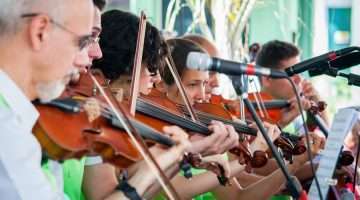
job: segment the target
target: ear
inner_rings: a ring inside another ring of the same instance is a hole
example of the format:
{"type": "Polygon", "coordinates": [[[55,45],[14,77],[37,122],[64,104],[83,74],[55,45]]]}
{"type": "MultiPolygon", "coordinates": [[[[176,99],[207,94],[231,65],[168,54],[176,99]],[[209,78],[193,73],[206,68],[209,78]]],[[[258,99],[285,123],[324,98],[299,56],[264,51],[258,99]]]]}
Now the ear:
{"type": "Polygon", "coordinates": [[[28,27],[29,33],[30,45],[34,50],[38,51],[45,45],[43,44],[49,40],[49,38],[51,22],[49,17],[45,15],[40,15],[32,18],[30,24],[29,29],[28,27]]]}

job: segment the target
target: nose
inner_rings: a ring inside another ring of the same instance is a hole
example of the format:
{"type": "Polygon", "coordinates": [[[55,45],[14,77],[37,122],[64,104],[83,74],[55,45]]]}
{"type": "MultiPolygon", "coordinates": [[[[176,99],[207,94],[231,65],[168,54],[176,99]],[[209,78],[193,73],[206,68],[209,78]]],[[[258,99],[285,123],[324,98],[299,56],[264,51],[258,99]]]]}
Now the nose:
{"type": "Polygon", "coordinates": [[[208,101],[210,100],[212,92],[212,86],[211,88],[210,84],[206,84],[208,85],[205,87],[205,100],[208,101]]]}
{"type": "Polygon", "coordinates": [[[90,55],[88,55],[90,59],[90,63],[91,62],[94,60],[102,58],[103,55],[99,44],[100,43],[97,42],[93,43],[93,44],[89,46],[89,50],[88,54],[90,55]]]}
{"type": "Polygon", "coordinates": [[[209,82],[210,87],[211,85],[211,89],[219,87],[219,83],[218,74],[216,73],[211,75],[209,76],[211,76],[209,82]]]}
{"type": "Polygon", "coordinates": [[[74,67],[78,68],[80,72],[81,71],[86,71],[88,66],[92,65],[91,64],[91,61],[88,55],[89,48],[84,48],[83,50],[79,51],[75,57],[75,59],[73,63],[74,67]]]}
{"type": "Polygon", "coordinates": [[[196,102],[202,102],[206,101],[206,87],[204,86],[200,86],[196,92],[195,97],[196,102]]]}

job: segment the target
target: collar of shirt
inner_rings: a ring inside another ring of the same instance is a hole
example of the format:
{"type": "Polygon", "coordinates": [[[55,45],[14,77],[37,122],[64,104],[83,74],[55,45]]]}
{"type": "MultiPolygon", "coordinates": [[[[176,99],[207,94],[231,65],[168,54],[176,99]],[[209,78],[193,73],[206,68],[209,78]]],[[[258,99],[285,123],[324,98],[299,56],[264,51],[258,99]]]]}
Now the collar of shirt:
{"type": "Polygon", "coordinates": [[[7,74],[1,70],[0,71],[0,95],[5,99],[6,103],[15,114],[20,123],[24,125],[24,129],[25,127],[30,133],[37,120],[39,116],[38,112],[34,106],[21,90],[7,74]]]}

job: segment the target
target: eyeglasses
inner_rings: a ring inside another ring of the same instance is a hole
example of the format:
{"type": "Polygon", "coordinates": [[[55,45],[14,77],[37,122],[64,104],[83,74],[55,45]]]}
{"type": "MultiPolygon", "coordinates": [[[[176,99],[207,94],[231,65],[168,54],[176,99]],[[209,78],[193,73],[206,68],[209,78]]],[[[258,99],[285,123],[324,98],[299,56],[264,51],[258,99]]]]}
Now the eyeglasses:
{"type": "MultiPolygon", "coordinates": [[[[100,40],[98,39],[100,38],[92,36],[91,34],[82,36],[70,30],[59,22],[57,22],[51,18],[50,17],[50,22],[59,28],[68,33],[76,37],[78,42],[78,44],[77,44],[80,50],[82,50],[91,45],[92,44],[96,43],[100,40]]],[[[28,13],[26,14],[22,14],[21,17],[24,18],[29,18],[38,16],[42,13],[28,13]]]]}
{"type": "Polygon", "coordinates": [[[100,37],[96,36],[97,37],[92,36],[92,41],[93,39],[92,44],[94,44],[99,43],[100,39],[100,37]]]}

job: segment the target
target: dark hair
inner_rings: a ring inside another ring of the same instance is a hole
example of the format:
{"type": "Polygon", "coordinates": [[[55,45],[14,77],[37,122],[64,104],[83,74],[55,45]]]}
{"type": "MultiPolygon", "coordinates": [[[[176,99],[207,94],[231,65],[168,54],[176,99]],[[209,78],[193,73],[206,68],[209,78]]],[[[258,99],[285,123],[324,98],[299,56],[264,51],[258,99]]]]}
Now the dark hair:
{"type": "Polygon", "coordinates": [[[257,56],[256,60],[256,64],[269,68],[273,68],[277,69],[281,67],[280,65],[282,61],[295,57],[299,55],[299,49],[294,45],[290,43],[285,42],[276,40],[274,40],[264,44],[261,48],[261,49],[257,56]]]}
{"type": "MultiPolygon", "coordinates": [[[[187,55],[192,51],[205,53],[205,51],[199,46],[195,43],[189,40],[177,38],[173,39],[170,39],[166,41],[169,47],[174,64],[181,78],[183,73],[186,68],[186,63],[187,55]]],[[[167,85],[171,85],[175,82],[174,81],[173,77],[168,67],[165,67],[161,74],[163,80],[167,85]]]]}
{"type": "Polygon", "coordinates": [[[94,5],[101,11],[105,8],[106,4],[106,0],[93,0],[94,5]]]}
{"type": "MultiPolygon", "coordinates": [[[[94,68],[98,68],[104,73],[105,77],[111,80],[116,80],[120,75],[125,74],[129,75],[132,71],[137,40],[139,20],[139,18],[131,13],[117,10],[106,11],[102,16],[102,30],[99,43],[103,54],[102,58],[94,61],[94,68]]],[[[164,59],[168,54],[168,48],[164,40],[157,29],[149,23],[147,23],[144,44],[142,63],[146,65],[148,69],[151,73],[155,73],[163,67],[164,63],[164,59]]]]}
{"type": "Polygon", "coordinates": [[[249,48],[249,61],[251,62],[255,62],[258,54],[260,51],[261,47],[259,43],[254,43],[250,45],[249,48]]]}

